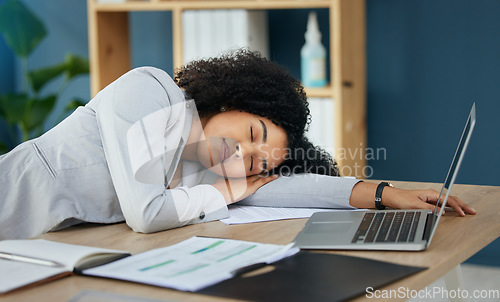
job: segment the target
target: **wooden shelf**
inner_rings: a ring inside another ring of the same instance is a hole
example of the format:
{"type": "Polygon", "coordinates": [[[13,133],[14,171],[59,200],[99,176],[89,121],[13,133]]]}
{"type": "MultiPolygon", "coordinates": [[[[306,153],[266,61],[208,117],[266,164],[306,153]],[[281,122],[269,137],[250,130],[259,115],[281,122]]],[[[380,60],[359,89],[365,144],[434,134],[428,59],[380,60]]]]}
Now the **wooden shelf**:
{"type": "Polygon", "coordinates": [[[305,87],[305,90],[308,97],[325,98],[333,98],[333,88],[330,84],[325,87],[317,88],[305,87]]]}
{"type": "Polygon", "coordinates": [[[95,3],[94,6],[95,10],[100,11],[166,11],[180,9],[180,10],[199,9],[285,9],[321,8],[329,8],[331,4],[331,0],[298,0],[294,1],[286,0],[244,0],[232,1],[208,0],[204,1],[194,0],[192,1],[188,0],[172,1],[129,1],[122,3],[95,3]]]}
{"type": "Polygon", "coordinates": [[[356,158],[336,158],[340,166],[359,167],[351,176],[364,177],[360,172],[366,164],[364,149],[366,145],[366,117],[365,42],[365,0],[195,0],[152,0],[146,1],[134,0],[121,3],[98,3],[94,0],[87,0],[88,12],[91,94],[95,94],[124,73],[131,69],[131,55],[128,13],[134,11],[172,11],[173,58],[174,68],[182,66],[182,14],[183,10],[200,9],[239,9],[258,10],[287,9],[307,9],[324,8],[329,9],[330,45],[328,45],[330,58],[330,84],[323,88],[306,88],[306,92],[309,97],[328,98],[335,100],[334,104],[335,140],[335,148],[347,154],[356,154],[356,158]],[[351,152],[344,152],[350,148],[351,152]]]}

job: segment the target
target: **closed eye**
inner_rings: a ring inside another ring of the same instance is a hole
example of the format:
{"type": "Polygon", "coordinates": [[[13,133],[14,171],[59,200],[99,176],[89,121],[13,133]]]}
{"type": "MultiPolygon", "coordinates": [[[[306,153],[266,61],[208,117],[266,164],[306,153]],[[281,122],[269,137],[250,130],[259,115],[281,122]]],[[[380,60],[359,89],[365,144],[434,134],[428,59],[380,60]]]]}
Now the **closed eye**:
{"type": "MultiPolygon", "coordinates": [[[[251,141],[252,143],[254,139],[253,136],[253,129],[254,128],[250,127],[250,135],[251,141]]],[[[251,156],[250,161],[251,159],[250,167],[250,171],[254,170],[253,169],[253,156],[251,156]]]]}

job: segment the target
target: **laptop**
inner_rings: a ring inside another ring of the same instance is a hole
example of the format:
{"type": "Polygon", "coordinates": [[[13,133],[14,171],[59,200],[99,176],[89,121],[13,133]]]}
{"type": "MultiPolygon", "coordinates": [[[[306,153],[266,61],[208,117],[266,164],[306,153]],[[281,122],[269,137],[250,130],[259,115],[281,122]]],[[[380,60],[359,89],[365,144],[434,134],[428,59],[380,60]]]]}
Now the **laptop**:
{"type": "Polygon", "coordinates": [[[309,219],[303,229],[294,240],[295,246],[305,249],[332,249],[355,250],[382,250],[415,251],[424,250],[429,246],[446,205],[451,189],[456,177],[476,122],[475,104],[473,104],[449,170],[447,174],[440,193],[440,197],[445,195],[441,209],[436,205],[433,210],[384,210],[360,211],[316,212],[309,219]]]}

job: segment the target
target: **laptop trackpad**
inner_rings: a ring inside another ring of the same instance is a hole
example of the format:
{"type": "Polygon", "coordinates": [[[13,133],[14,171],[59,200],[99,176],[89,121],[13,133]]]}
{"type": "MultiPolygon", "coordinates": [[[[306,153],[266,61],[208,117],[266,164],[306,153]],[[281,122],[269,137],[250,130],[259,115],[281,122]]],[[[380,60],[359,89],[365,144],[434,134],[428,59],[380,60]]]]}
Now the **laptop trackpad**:
{"type": "Polygon", "coordinates": [[[354,223],[350,220],[346,220],[344,221],[340,221],[318,222],[314,222],[308,225],[308,226],[305,231],[307,233],[330,233],[328,234],[337,233],[342,233],[344,234],[352,228],[353,224],[354,223]]]}

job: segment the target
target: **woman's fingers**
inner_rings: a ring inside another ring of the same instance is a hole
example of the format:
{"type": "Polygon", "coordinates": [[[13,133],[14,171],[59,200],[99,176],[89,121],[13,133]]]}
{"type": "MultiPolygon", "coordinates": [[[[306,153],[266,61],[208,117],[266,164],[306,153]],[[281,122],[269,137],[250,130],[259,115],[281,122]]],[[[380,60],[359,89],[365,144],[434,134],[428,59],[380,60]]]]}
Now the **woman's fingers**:
{"type": "Polygon", "coordinates": [[[423,209],[427,209],[432,210],[436,207],[435,206],[434,204],[426,203],[421,203],[423,209]]]}
{"type": "MultiPolygon", "coordinates": [[[[455,196],[449,196],[447,202],[447,206],[454,209],[460,216],[464,216],[467,214],[473,214],[471,215],[477,214],[475,210],[457,197],[455,196]]],[[[426,190],[424,196],[422,200],[429,204],[430,203],[434,204],[438,201],[441,207],[444,200],[445,196],[440,196],[438,192],[434,190],[426,190]]],[[[429,207],[433,208],[434,206],[429,207]]]]}
{"type": "Polygon", "coordinates": [[[449,196],[448,200],[447,201],[447,205],[452,208],[461,216],[465,216],[466,214],[475,215],[476,211],[471,207],[457,197],[455,196],[449,196]]]}
{"type": "Polygon", "coordinates": [[[448,200],[447,201],[447,206],[452,208],[461,216],[465,216],[465,213],[459,203],[457,198],[453,196],[449,196],[448,200]]]}
{"type": "Polygon", "coordinates": [[[221,178],[213,186],[220,191],[223,195],[226,201],[226,204],[231,204],[241,200],[249,196],[262,186],[268,183],[277,178],[277,175],[266,176],[258,175],[255,175],[244,178],[229,178],[225,179],[221,178]]]}
{"type": "Polygon", "coordinates": [[[436,191],[432,189],[428,189],[430,190],[424,190],[420,192],[422,192],[422,196],[418,197],[424,202],[433,204],[437,203],[439,198],[440,198],[440,194],[436,191]]]}

